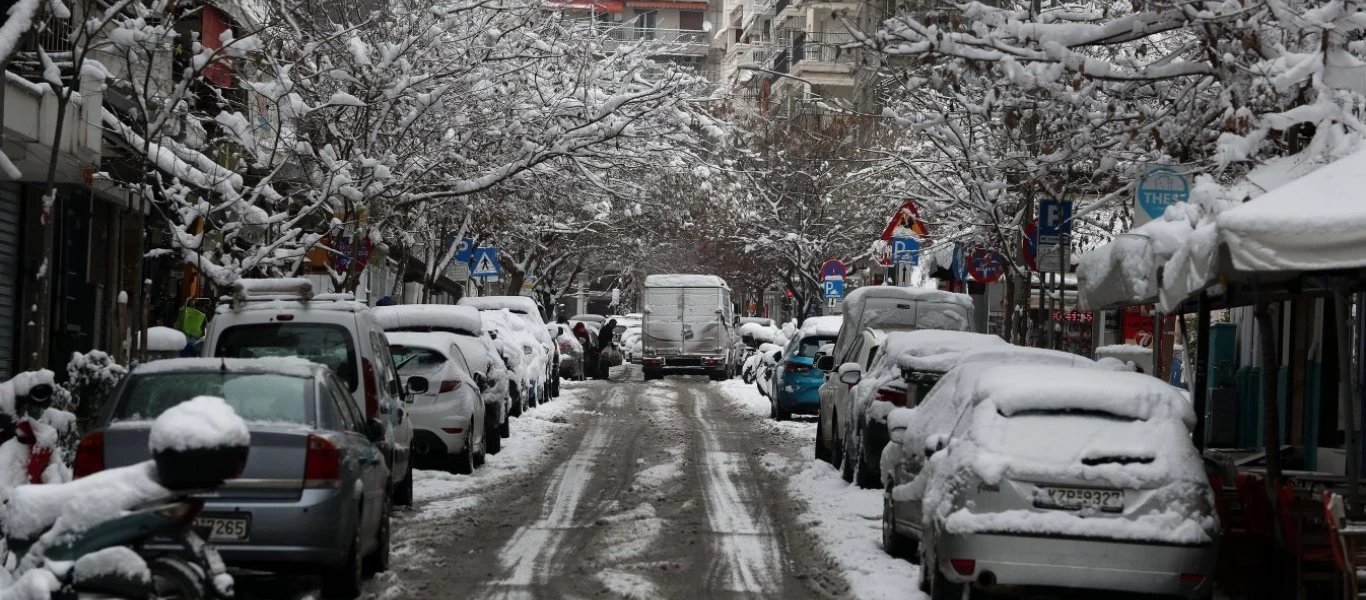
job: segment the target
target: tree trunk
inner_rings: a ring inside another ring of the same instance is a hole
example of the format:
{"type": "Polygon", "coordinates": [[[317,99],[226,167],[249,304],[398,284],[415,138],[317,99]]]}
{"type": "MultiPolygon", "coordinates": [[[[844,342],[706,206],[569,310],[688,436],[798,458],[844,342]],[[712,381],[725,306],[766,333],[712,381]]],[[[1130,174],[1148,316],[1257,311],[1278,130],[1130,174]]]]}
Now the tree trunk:
{"type": "Polygon", "coordinates": [[[507,277],[506,282],[505,293],[508,295],[515,295],[519,294],[525,279],[525,273],[514,269],[508,269],[505,264],[504,271],[507,277]]]}

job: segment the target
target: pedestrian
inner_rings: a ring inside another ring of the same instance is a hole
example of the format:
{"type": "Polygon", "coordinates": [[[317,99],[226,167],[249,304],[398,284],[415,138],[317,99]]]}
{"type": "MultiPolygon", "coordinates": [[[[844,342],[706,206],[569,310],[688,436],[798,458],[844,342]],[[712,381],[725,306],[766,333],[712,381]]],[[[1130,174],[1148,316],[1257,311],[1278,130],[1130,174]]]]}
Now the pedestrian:
{"type": "Polygon", "coordinates": [[[610,367],[612,366],[614,353],[616,352],[613,346],[616,324],[616,319],[609,319],[603,326],[599,334],[598,341],[599,356],[598,365],[598,371],[602,379],[610,379],[610,367]]]}
{"type": "Polygon", "coordinates": [[[598,358],[593,341],[592,336],[583,322],[576,322],[572,329],[573,334],[582,347],[583,351],[582,378],[592,377],[596,378],[598,373],[597,367],[598,363],[598,358]]]}

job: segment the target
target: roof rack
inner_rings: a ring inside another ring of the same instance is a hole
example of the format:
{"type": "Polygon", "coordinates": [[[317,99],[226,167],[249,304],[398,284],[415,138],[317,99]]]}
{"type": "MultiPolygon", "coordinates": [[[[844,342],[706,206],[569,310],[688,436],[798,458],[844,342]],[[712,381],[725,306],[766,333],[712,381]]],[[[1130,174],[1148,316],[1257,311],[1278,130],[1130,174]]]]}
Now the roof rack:
{"type": "Polygon", "coordinates": [[[308,302],[324,302],[355,301],[354,294],[338,293],[315,294],[312,282],[304,278],[255,279],[244,278],[238,280],[231,289],[231,296],[225,297],[235,309],[249,303],[275,301],[308,302]]]}

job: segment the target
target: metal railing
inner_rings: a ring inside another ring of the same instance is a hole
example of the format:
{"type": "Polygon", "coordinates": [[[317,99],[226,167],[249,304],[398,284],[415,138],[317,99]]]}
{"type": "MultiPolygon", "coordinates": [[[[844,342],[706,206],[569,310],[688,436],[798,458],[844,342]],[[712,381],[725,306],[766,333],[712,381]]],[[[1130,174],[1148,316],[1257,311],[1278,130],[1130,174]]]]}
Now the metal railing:
{"type": "Polygon", "coordinates": [[[675,44],[708,47],[710,43],[707,32],[702,30],[663,29],[637,25],[627,25],[618,27],[599,29],[599,33],[610,39],[620,41],[653,41],[665,44],[675,44]]]}
{"type": "Polygon", "coordinates": [[[802,32],[793,36],[791,45],[792,49],[792,62],[794,66],[806,61],[815,61],[829,63],[853,63],[857,62],[862,53],[859,47],[847,47],[856,42],[853,35],[847,32],[824,33],[810,32],[802,32]]]}
{"type": "Polygon", "coordinates": [[[783,75],[789,73],[790,66],[789,61],[789,53],[787,49],[783,49],[774,57],[772,70],[783,75]]]}

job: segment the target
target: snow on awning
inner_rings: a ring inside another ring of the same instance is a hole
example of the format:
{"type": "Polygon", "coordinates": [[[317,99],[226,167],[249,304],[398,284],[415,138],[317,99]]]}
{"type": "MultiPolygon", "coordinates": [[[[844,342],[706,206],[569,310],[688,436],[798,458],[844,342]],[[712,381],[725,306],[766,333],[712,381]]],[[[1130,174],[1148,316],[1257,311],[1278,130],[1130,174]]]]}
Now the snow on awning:
{"type": "Polygon", "coordinates": [[[708,2],[674,2],[655,0],[627,0],[626,5],[633,8],[660,9],[669,9],[689,11],[706,11],[708,7],[708,2]]]}
{"type": "Polygon", "coordinates": [[[1366,150],[1361,150],[1277,188],[1254,201],[1231,208],[1217,217],[1219,243],[1225,247],[1234,269],[1241,272],[1269,272],[1314,271],[1366,267],[1366,188],[1363,184],[1363,175],[1366,171],[1366,150]]]}
{"type": "Polygon", "coordinates": [[[1103,309],[1156,302],[1158,295],[1157,267],[1163,265],[1178,251],[1192,231],[1191,223],[1183,217],[1167,220],[1164,215],[1163,219],[1152,221],[1129,232],[1118,235],[1111,243],[1081,255],[1077,272],[1079,308],[1084,311],[1103,309]]]}

